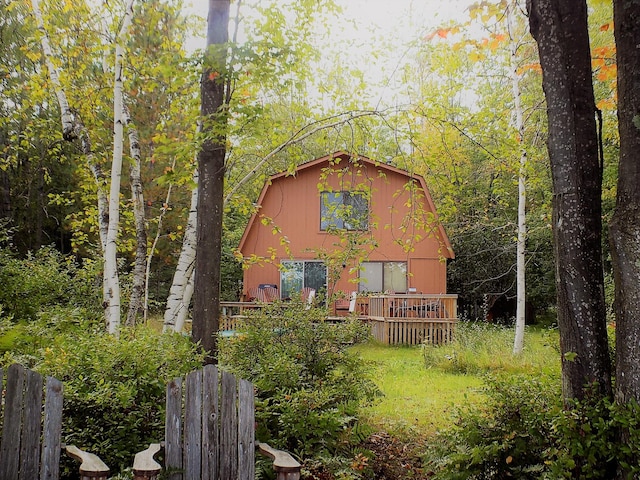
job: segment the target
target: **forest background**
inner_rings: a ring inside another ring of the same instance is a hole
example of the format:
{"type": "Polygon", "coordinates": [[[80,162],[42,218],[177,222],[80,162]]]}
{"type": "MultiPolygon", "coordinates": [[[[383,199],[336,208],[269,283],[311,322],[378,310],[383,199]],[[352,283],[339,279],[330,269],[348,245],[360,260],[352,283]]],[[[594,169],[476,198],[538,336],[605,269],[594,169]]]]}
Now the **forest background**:
{"type": "MultiPolygon", "coordinates": [[[[223,242],[222,299],[237,299],[242,270],[233,254],[263,182],[269,175],[336,150],[353,151],[425,176],[457,256],[449,265],[449,292],[459,294],[462,315],[482,318],[486,293],[515,298],[518,191],[521,152],[527,152],[527,300],[531,309],[544,314],[555,303],[550,222],[550,178],[545,146],[546,124],[539,63],[523,10],[517,10],[517,30],[509,32],[502,4],[476,3],[439,27],[426,25],[401,43],[385,32],[368,31],[372,51],[359,60],[355,44],[332,41],[343,37],[342,31],[361,28],[357,18],[346,18],[334,2],[242,2],[237,34],[245,38],[233,48],[233,88],[225,177],[226,185],[223,242]],[[511,78],[520,77],[524,134],[517,128],[511,78]],[[517,45],[515,73],[511,47],[517,45]]],[[[98,192],[106,186],[108,175],[98,178],[93,167],[109,172],[113,148],[113,48],[125,11],[123,2],[101,5],[65,2],[43,3],[42,8],[55,64],[74,115],[81,119],[92,144],[90,162],[77,143],[63,141],[58,107],[31,7],[24,2],[4,0],[2,28],[2,139],[0,213],[12,249],[24,256],[47,244],[86,263],[101,261],[98,192]]],[[[130,296],[138,241],[128,169],[139,163],[144,196],[146,300],[136,315],[164,309],[187,225],[196,153],[201,140],[196,129],[202,51],[192,49],[203,20],[188,16],[181,2],[133,2],[132,24],[125,41],[123,101],[130,111],[129,132],[137,132],[139,150],[125,150],[117,249],[125,307],[130,296]]],[[[590,14],[596,96],[604,117],[605,180],[603,202],[606,220],[614,205],[616,172],[615,66],[610,5],[593,1],[590,14]]]]}
{"type": "MultiPolygon", "coordinates": [[[[180,264],[193,230],[196,155],[206,141],[222,133],[199,128],[199,86],[204,65],[204,51],[192,47],[204,24],[179,2],[32,2],[2,0],[3,15],[0,23],[1,87],[0,228],[0,348],[6,360],[19,361],[72,381],[67,390],[68,407],[78,421],[76,435],[96,436],[106,428],[87,428],[81,395],[98,402],[105,392],[100,419],[131,438],[137,416],[122,417],[117,405],[139,404],[141,419],[157,405],[159,380],[199,362],[188,345],[170,346],[182,336],[152,341],[141,333],[124,329],[120,343],[95,333],[101,304],[109,331],[118,334],[119,308],[126,307],[128,325],[165,310],[165,328],[179,330],[176,320],[167,321],[168,300],[177,284],[187,291],[189,271],[180,264]],[[129,384],[109,395],[112,375],[129,384]]],[[[455,20],[421,25],[414,36],[371,28],[366,42],[375,47],[360,58],[344,34],[365,27],[336,3],[306,0],[233,4],[224,70],[209,72],[204,82],[225,78],[225,127],[222,298],[231,300],[237,297],[242,270],[234,251],[264,180],[278,171],[293,171],[298,164],[337,150],[353,151],[425,176],[457,256],[449,265],[449,292],[460,294],[460,310],[464,319],[485,319],[488,296],[516,297],[519,249],[526,260],[528,309],[556,320],[547,121],[540,63],[523,6],[517,2],[480,2],[460,11],[455,20]],[[525,216],[526,234],[519,228],[525,216]]],[[[607,228],[613,212],[620,145],[616,115],[616,66],[611,5],[596,0],[589,3],[591,62],[597,108],[601,115],[599,143],[603,182],[603,255],[609,315],[613,290],[607,228]]],[[[527,452],[534,427],[506,425],[495,441],[521,441],[509,432],[522,432],[527,452]]],[[[110,437],[122,466],[138,439],[110,437]]],[[[500,448],[496,465],[515,467],[514,455],[500,448]]],[[[583,445],[585,426],[577,420],[576,443],[560,440],[558,446],[583,445]]],[[[637,416],[601,415],[596,404],[593,426],[603,418],[626,421],[637,416]]],[[[581,363],[582,350],[563,355],[563,366],[581,363]]],[[[542,425],[559,426],[537,414],[546,410],[536,406],[531,410],[542,425]]],[[[547,464],[549,449],[542,449],[534,468],[547,464]]],[[[470,449],[471,457],[492,458],[494,443],[481,455],[470,449]]],[[[615,425],[610,436],[593,435],[609,445],[619,429],[615,425]]],[[[426,3],[412,2],[411,8],[425,16],[426,3]]],[[[533,398],[518,391],[512,393],[515,400],[533,398]]],[[[309,390],[320,396],[320,386],[309,390]]]]}

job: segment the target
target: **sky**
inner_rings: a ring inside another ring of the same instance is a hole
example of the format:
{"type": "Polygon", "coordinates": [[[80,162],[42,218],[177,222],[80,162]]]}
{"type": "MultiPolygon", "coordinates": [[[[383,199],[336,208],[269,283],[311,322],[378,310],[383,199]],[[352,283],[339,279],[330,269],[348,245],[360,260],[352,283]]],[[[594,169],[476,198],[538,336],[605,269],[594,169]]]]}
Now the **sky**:
{"type": "MultiPolygon", "coordinates": [[[[387,90],[393,89],[393,84],[401,81],[397,73],[402,62],[410,57],[412,51],[411,42],[424,37],[438,28],[454,20],[463,20],[468,17],[467,7],[475,0],[335,0],[342,8],[343,12],[333,23],[330,45],[322,49],[326,57],[326,63],[330,64],[338,59],[349,64],[350,68],[358,68],[366,74],[388,84],[387,90]]],[[[206,23],[208,0],[191,0],[193,11],[197,12],[206,23]]],[[[204,47],[204,39],[194,40],[197,49],[204,47]]],[[[206,24],[204,23],[201,31],[205,31],[206,24]]]]}

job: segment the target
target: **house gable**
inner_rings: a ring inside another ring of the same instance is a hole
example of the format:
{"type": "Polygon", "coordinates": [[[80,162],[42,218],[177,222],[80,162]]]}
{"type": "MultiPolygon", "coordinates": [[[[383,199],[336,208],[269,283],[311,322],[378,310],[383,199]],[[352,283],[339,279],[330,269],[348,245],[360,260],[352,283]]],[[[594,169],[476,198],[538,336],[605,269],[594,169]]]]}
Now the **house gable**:
{"type": "Polygon", "coordinates": [[[259,210],[251,217],[239,245],[239,250],[244,258],[252,256],[270,257],[273,261],[288,257],[303,258],[313,258],[322,249],[339,248],[339,239],[322,229],[320,216],[322,192],[364,192],[370,199],[370,210],[369,230],[372,237],[371,245],[377,245],[371,253],[373,258],[453,258],[454,254],[444,228],[439,221],[435,207],[424,178],[387,164],[375,162],[363,156],[354,157],[346,152],[338,152],[300,165],[293,174],[285,172],[274,175],[267,181],[258,199],[259,210]]]}

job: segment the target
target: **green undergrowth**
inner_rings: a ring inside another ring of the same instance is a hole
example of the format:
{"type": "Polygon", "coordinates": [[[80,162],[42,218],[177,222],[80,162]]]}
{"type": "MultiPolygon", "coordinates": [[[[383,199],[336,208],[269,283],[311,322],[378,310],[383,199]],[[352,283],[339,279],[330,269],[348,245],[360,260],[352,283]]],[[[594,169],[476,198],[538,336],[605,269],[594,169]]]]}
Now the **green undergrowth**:
{"type": "Polygon", "coordinates": [[[373,365],[375,382],[383,395],[380,400],[363,409],[363,414],[372,427],[403,436],[428,436],[450,425],[462,406],[478,405],[487,400],[483,387],[488,374],[523,374],[537,376],[559,376],[559,360],[557,331],[528,328],[525,335],[525,348],[521,355],[512,355],[514,329],[483,324],[469,324],[461,323],[456,333],[456,341],[444,346],[386,346],[372,341],[352,347],[354,352],[373,365]]]}

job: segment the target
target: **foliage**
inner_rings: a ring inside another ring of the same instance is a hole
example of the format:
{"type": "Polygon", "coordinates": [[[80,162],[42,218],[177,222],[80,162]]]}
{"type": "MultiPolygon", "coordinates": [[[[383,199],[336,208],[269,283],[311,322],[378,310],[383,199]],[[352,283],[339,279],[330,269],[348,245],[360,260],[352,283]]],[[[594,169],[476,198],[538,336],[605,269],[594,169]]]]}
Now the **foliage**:
{"type": "Polygon", "coordinates": [[[426,368],[436,367],[448,372],[464,374],[480,374],[488,372],[531,373],[537,371],[558,374],[560,361],[559,356],[558,335],[556,330],[540,330],[541,335],[535,337],[536,342],[528,342],[533,337],[526,335],[525,350],[520,354],[516,355],[512,354],[513,334],[513,329],[488,323],[460,322],[457,327],[454,342],[440,346],[423,345],[423,356],[426,368]]]}
{"type": "Polygon", "coordinates": [[[427,454],[427,459],[436,479],[493,479],[508,478],[533,479],[544,478],[546,452],[549,446],[549,426],[552,420],[561,410],[559,384],[550,378],[541,380],[525,376],[487,378],[487,405],[461,411],[457,423],[448,430],[440,432],[433,440],[427,454]]]}
{"type": "Polygon", "coordinates": [[[488,401],[486,405],[472,407],[460,412],[456,425],[441,432],[431,440],[426,457],[436,479],[496,479],[509,478],[532,479],[550,479],[571,478],[582,479],[613,478],[615,473],[614,459],[634,473],[639,471],[640,436],[638,432],[639,406],[633,402],[626,405],[618,405],[607,399],[594,394],[582,401],[575,401],[563,409],[558,379],[546,376],[534,377],[522,375],[512,376],[488,377],[485,391],[488,401]],[[624,430],[627,436],[623,439],[618,435],[624,430]]]}
{"type": "Polygon", "coordinates": [[[307,310],[302,302],[294,300],[285,304],[279,303],[268,305],[260,311],[250,315],[241,325],[236,336],[221,339],[219,343],[220,365],[254,383],[257,393],[256,418],[258,425],[257,438],[294,453],[304,459],[330,457],[344,457],[354,435],[358,437],[358,410],[361,405],[374,399],[377,390],[370,378],[368,366],[349,350],[348,346],[367,337],[369,330],[355,319],[346,319],[344,323],[332,324],[325,321],[327,311],[323,308],[311,308],[307,310]]]}
{"type": "Polygon", "coordinates": [[[33,321],[39,312],[54,305],[85,309],[88,314],[96,311],[100,304],[99,274],[94,263],[88,261],[80,268],[72,257],[65,257],[51,247],[45,247],[22,259],[7,249],[0,249],[0,302],[5,315],[12,317],[14,322],[33,321]]]}
{"type": "MultiPolygon", "coordinates": [[[[199,367],[203,361],[196,352],[194,344],[186,337],[178,335],[159,335],[147,326],[140,326],[134,329],[123,329],[118,340],[104,332],[102,328],[87,329],[83,324],[55,337],[44,350],[42,360],[36,368],[44,374],[53,376],[64,382],[63,442],[80,446],[100,456],[113,471],[119,471],[130,465],[134,454],[146,448],[151,441],[157,442],[164,437],[164,403],[166,382],[199,367]]],[[[67,469],[77,470],[77,466],[66,465],[67,469]]]]}

